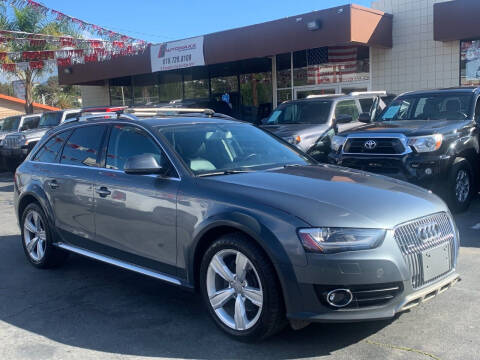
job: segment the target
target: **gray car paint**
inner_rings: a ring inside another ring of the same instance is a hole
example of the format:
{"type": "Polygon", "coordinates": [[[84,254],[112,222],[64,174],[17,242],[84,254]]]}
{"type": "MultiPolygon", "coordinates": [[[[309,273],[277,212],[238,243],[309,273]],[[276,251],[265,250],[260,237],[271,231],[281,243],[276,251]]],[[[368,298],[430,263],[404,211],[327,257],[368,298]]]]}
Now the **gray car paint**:
{"type": "MultiPolygon", "coordinates": [[[[91,168],[39,163],[30,160],[35,149],[17,171],[15,197],[15,206],[18,212],[32,196],[45,208],[49,223],[57,230],[56,241],[69,243],[108,256],[174,276],[184,286],[193,288],[197,285],[198,261],[197,252],[208,239],[210,231],[226,226],[249,234],[265,251],[274,264],[281,284],[288,316],[292,318],[331,321],[383,318],[393,316],[404,297],[414,292],[409,281],[409,271],[390,230],[380,247],[376,249],[327,255],[305,253],[296,233],[299,228],[315,226],[329,226],[391,229],[400,223],[430,214],[449,211],[446,205],[435,195],[418,187],[388,178],[329,165],[302,166],[224,176],[198,178],[185,168],[175,152],[157,136],[156,140],[179,173],[176,179],[145,175],[129,175],[100,168],[91,168]],[[402,281],[405,289],[404,293],[386,306],[379,309],[365,309],[346,313],[339,313],[321,304],[314,292],[313,284],[376,284],[402,281]],[[93,193],[98,186],[107,186],[110,190],[125,192],[124,201],[117,205],[112,201],[102,203],[93,193]],[[49,187],[49,180],[66,178],[65,188],[57,195],[49,187]],[[344,270],[351,267],[359,270],[353,273],[344,270]]],[[[176,119],[127,121],[154,134],[156,125],[173,126],[184,123],[207,122],[230,123],[226,120],[208,119],[176,119]]],[[[53,132],[77,126],[90,126],[109,122],[99,121],[95,123],[63,125],[53,132]]]]}

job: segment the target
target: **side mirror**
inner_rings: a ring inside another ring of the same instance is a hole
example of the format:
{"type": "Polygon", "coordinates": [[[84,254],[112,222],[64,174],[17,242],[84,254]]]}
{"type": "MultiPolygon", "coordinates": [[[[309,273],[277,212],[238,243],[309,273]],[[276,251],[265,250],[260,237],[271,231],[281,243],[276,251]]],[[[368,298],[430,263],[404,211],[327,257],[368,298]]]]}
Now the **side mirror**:
{"type": "Polygon", "coordinates": [[[148,153],[129,157],[126,161],[124,167],[124,172],[127,174],[143,175],[152,174],[163,174],[165,171],[164,167],[158,162],[156,157],[153,154],[148,153]]]}
{"type": "Polygon", "coordinates": [[[348,123],[353,121],[353,117],[350,115],[346,114],[342,114],[336,117],[336,122],[340,124],[348,123]]]}
{"type": "Polygon", "coordinates": [[[359,115],[358,121],[365,123],[369,123],[371,122],[371,118],[369,113],[365,113],[365,112],[359,115]]]}

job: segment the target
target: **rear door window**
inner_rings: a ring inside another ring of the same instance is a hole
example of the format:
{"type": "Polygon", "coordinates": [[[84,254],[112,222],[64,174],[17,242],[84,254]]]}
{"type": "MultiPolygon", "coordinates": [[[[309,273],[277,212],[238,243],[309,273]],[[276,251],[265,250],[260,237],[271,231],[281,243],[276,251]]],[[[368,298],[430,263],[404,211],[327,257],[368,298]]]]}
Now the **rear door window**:
{"type": "Polygon", "coordinates": [[[54,136],[42,146],[40,150],[36,154],[33,159],[33,161],[44,162],[49,163],[53,163],[57,162],[59,152],[60,152],[64,145],[67,139],[71,133],[71,131],[65,131],[54,136]]]}
{"type": "Polygon", "coordinates": [[[65,164],[90,167],[98,166],[98,159],[104,134],[106,127],[105,125],[97,125],[93,126],[89,126],[77,128],[75,129],[65,145],[61,158],[61,163],[65,164]]]}

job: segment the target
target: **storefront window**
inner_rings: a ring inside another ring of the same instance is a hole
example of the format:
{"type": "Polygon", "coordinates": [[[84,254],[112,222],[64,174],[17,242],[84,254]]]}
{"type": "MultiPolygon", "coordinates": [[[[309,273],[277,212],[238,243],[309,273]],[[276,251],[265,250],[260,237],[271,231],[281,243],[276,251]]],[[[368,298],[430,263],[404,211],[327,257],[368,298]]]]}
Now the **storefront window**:
{"type": "Polygon", "coordinates": [[[133,95],[131,81],[131,77],[126,77],[124,78],[112,79],[109,84],[110,96],[111,105],[118,106],[128,106],[132,105],[133,101],[133,95]]]}
{"type": "Polygon", "coordinates": [[[211,78],[211,89],[212,95],[219,94],[229,93],[238,91],[238,80],[237,76],[224,76],[220,77],[217,77],[211,78]]]}
{"type": "Polygon", "coordinates": [[[461,86],[480,86],[480,40],[473,40],[471,41],[461,41],[461,86]]]}
{"type": "Polygon", "coordinates": [[[134,99],[133,101],[135,105],[145,105],[150,104],[150,105],[158,103],[158,77],[154,74],[146,74],[144,75],[138,75],[133,77],[133,95],[134,99]]]}
{"type": "Polygon", "coordinates": [[[209,76],[207,68],[200,68],[198,69],[184,69],[184,99],[209,99],[209,76]]]}
{"type": "Polygon", "coordinates": [[[332,47],[321,47],[293,53],[293,68],[294,86],[317,85],[321,85],[351,82],[365,81],[369,80],[369,51],[368,47],[356,46],[334,46],[332,47]]]}
{"type": "Polygon", "coordinates": [[[159,101],[163,103],[168,101],[182,99],[183,93],[182,74],[179,72],[165,72],[159,74],[158,94],[159,101]]]}
{"type": "Polygon", "coordinates": [[[287,53],[285,54],[281,54],[276,56],[277,76],[277,88],[291,88],[291,53],[287,53]]]}
{"type": "Polygon", "coordinates": [[[307,54],[306,49],[302,51],[298,51],[293,53],[293,78],[294,86],[301,86],[308,85],[307,78],[307,54]]]}
{"type": "Polygon", "coordinates": [[[240,86],[242,105],[242,119],[251,122],[255,122],[269,115],[272,109],[272,89],[271,72],[259,72],[261,73],[245,74],[240,74],[240,86]]]}
{"type": "Polygon", "coordinates": [[[292,100],[292,93],[291,89],[282,90],[284,89],[277,91],[277,105],[278,105],[285,101],[292,100]]]}

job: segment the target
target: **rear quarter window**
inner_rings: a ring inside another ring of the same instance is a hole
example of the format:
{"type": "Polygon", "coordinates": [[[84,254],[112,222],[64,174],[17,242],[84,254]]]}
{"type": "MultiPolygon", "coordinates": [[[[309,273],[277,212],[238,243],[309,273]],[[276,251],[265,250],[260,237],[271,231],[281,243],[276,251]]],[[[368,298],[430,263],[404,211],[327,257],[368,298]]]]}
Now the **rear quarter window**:
{"type": "Polygon", "coordinates": [[[66,141],[70,135],[72,131],[65,131],[54,136],[43,145],[33,158],[33,161],[43,162],[50,163],[54,163],[58,161],[58,156],[66,141]]]}

